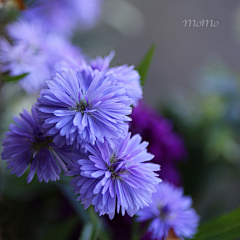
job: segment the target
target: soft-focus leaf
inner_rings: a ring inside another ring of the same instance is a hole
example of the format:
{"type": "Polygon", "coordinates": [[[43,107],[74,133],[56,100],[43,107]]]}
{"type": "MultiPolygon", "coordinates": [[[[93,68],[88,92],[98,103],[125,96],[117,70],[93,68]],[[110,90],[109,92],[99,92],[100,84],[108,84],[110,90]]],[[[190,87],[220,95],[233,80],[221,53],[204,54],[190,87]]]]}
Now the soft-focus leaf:
{"type": "Polygon", "coordinates": [[[147,232],[149,227],[149,222],[144,224],[143,226],[140,222],[137,221],[137,217],[135,216],[134,215],[131,227],[131,240],[137,240],[142,239],[143,235],[144,237],[147,232]]]}
{"type": "MultiPolygon", "coordinates": [[[[140,232],[140,223],[136,221],[136,217],[134,217],[134,220],[131,226],[132,227],[131,230],[131,240],[136,240],[140,239],[141,234],[140,232]]],[[[143,235],[146,233],[144,232],[142,234],[143,235]]]]}
{"type": "Polygon", "coordinates": [[[71,187],[68,185],[60,183],[56,183],[57,185],[68,199],[71,204],[75,209],[78,214],[79,218],[84,222],[87,223],[91,222],[92,225],[93,223],[93,235],[91,240],[98,240],[96,239],[103,240],[109,240],[111,239],[110,235],[110,231],[106,231],[106,225],[100,217],[95,213],[94,208],[90,206],[87,210],[83,210],[83,206],[80,202],[76,201],[76,197],[73,192],[71,187]]]}
{"type": "Polygon", "coordinates": [[[85,225],[83,229],[80,237],[79,240],[92,240],[92,239],[94,228],[93,224],[89,223],[85,224],[85,225]]]}
{"type": "Polygon", "coordinates": [[[218,218],[200,226],[199,229],[198,233],[194,239],[195,240],[235,240],[240,238],[240,208],[234,211],[233,211],[228,214],[223,215],[218,218]]]}
{"type": "MultiPolygon", "coordinates": [[[[4,32],[6,24],[9,24],[11,22],[16,21],[20,13],[20,11],[18,9],[14,8],[7,8],[4,7],[0,8],[0,34],[1,36],[4,32]]],[[[2,2],[1,0],[0,2],[2,2]]]]}
{"type": "Polygon", "coordinates": [[[19,75],[15,76],[3,75],[0,76],[0,80],[3,82],[14,82],[18,81],[28,75],[30,73],[26,73],[19,75]]]}
{"type": "Polygon", "coordinates": [[[110,230],[107,226],[105,222],[104,222],[102,217],[101,219],[95,211],[94,212],[94,207],[92,206],[91,205],[88,209],[88,211],[91,221],[94,225],[94,232],[93,239],[91,240],[98,240],[96,239],[103,240],[110,240],[111,238],[111,234],[110,230]]]}
{"type": "Polygon", "coordinates": [[[153,44],[148,51],[141,62],[138,66],[137,69],[141,77],[141,86],[144,86],[144,84],[146,80],[148,73],[151,62],[156,48],[156,46],[157,45],[153,44]]]}
{"type": "Polygon", "coordinates": [[[107,236],[106,232],[101,232],[101,230],[102,224],[99,220],[95,226],[95,231],[93,236],[93,240],[97,240],[98,238],[104,240],[102,239],[107,239],[105,240],[109,239],[108,234],[107,236]]]}

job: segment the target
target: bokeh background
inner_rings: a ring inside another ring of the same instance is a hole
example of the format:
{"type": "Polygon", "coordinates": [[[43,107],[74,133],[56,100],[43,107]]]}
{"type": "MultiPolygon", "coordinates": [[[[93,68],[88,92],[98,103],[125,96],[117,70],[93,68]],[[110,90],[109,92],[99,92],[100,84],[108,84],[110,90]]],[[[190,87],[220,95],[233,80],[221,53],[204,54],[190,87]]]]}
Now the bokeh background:
{"type": "MultiPolygon", "coordinates": [[[[144,89],[144,102],[159,114],[159,118],[167,119],[172,123],[171,128],[183,141],[187,152],[181,160],[175,166],[181,177],[180,183],[185,189],[185,193],[191,195],[194,201],[194,206],[201,217],[201,221],[205,222],[224,213],[237,208],[240,204],[240,73],[240,1],[214,0],[210,1],[204,0],[179,1],[175,0],[162,1],[158,0],[136,0],[132,1],[122,0],[103,0],[101,19],[95,27],[88,31],[76,31],[72,39],[73,43],[80,46],[89,57],[94,57],[98,55],[107,55],[113,49],[117,52],[112,62],[113,66],[127,63],[137,66],[151,45],[155,43],[157,47],[152,62],[144,89]],[[184,19],[198,20],[211,20],[220,22],[217,27],[184,27],[184,19]]],[[[82,228],[77,219],[77,212],[81,211],[74,204],[68,189],[57,185],[34,182],[28,186],[25,182],[26,177],[19,178],[9,175],[9,171],[5,169],[5,165],[1,164],[1,212],[0,216],[1,228],[10,237],[2,239],[55,239],[59,228],[63,228],[62,239],[77,239],[82,228]],[[29,228],[33,229],[27,232],[29,228]]],[[[20,93],[17,86],[11,84],[4,86],[1,92],[1,139],[13,115],[17,115],[23,107],[29,109],[35,101],[35,96],[30,97],[20,93]]],[[[120,239],[130,239],[132,230],[128,225],[130,219],[117,217],[115,221],[115,226],[119,223],[127,230],[112,227],[114,223],[106,222],[112,229],[112,234],[120,239]]],[[[88,221],[88,216],[84,217],[81,221],[88,221]]],[[[1,30],[5,26],[2,21],[1,30]]],[[[0,15],[5,11],[1,9],[0,15]]]]}
{"type": "Polygon", "coordinates": [[[89,53],[104,55],[108,54],[111,49],[116,49],[117,55],[114,60],[116,64],[121,64],[125,63],[127,58],[128,63],[137,64],[152,43],[156,43],[157,47],[149,75],[149,80],[144,88],[145,100],[154,107],[162,100],[173,94],[173,91],[179,91],[179,87],[184,87],[191,88],[193,83],[198,79],[195,73],[198,69],[210,59],[217,58],[227,63],[229,68],[236,73],[239,68],[240,55],[238,54],[240,50],[238,26],[238,21],[239,1],[200,1],[196,0],[190,1],[163,1],[155,0],[147,1],[143,0],[127,1],[105,1],[103,8],[103,14],[101,23],[92,31],[85,35],[83,40],[88,37],[92,39],[95,35],[96,47],[92,48],[91,44],[87,40],[84,45],[89,53]],[[202,20],[213,20],[219,22],[219,26],[215,28],[205,27],[196,28],[192,27],[184,27],[183,19],[202,20]]]}

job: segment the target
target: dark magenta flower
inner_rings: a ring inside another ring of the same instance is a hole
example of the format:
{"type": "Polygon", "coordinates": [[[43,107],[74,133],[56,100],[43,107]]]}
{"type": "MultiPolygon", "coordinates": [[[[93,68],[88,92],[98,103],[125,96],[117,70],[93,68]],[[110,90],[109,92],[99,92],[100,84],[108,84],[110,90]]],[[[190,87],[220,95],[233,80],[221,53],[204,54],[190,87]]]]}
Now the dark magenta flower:
{"type": "Polygon", "coordinates": [[[142,102],[140,102],[138,106],[133,109],[133,113],[131,115],[132,121],[130,124],[130,131],[135,134],[135,133],[139,133],[145,141],[149,141],[148,151],[155,155],[154,162],[161,165],[161,169],[160,176],[163,180],[167,180],[178,185],[180,184],[181,180],[180,176],[176,168],[176,163],[186,157],[186,149],[184,145],[183,139],[178,134],[173,131],[173,123],[169,120],[164,118],[152,109],[142,102]]]}

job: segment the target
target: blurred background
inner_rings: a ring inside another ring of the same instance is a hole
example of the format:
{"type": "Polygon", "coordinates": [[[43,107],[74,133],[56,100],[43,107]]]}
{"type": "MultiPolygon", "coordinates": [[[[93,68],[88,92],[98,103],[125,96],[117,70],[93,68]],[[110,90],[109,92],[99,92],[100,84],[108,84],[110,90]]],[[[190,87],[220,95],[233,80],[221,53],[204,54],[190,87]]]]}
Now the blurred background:
{"type": "Polygon", "coordinates": [[[145,101],[153,106],[172,95],[174,91],[179,91],[179,87],[183,87],[192,88],[198,77],[195,75],[197,70],[210,59],[215,58],[224,61],[231,70],[237,73],[239,68],[240,55],[238,54],[240,50],[239,39],[239,1],[200,1],[196,0],[190,1],[164,1],[152,0],[148,2],[144,0],[126,1],[114,1],[108,0],[103,6],[103,10],[102,21],[95,29],[83,37],[89,37],[93,40],[95,35],[96,49],[91,46],[87,40],[84,46],[91,55],[107,55],[111,49],[115,49],[117,54],[114,60],[116,64],[122,64],[126,62],[137,65],[139,61],[152,43],[156,43],[157,47],[150,70],[149,77],[144,89],[145,96],[145,101]],[[183,19],[200,20],[211,20],[220,22],[218,27],[184,27],[183,19]]]}
{"type": "MultiPolygon", "coordinates": [[[[84,30],[76,28],[71,38],[72,43],[80,47],[89,58],[99,55],[106,56],[113,48],[116,52],[111,66],[126,64],[137,66],[152,44],[156,43],[156,50],[154,54],[146,83],[144,87],[144,103],[133,114],[132,132],[141,132],[144,139],[150,142],[150,147],[156,156],[156,161],[163,165],[162,178],[173,183],[184,187],[185,193],[192,196],[195,208],[201,217],[201,221],[205,222],[224,213],[237,208],[240,204],[240,67],[240,1],[214,0],[210,1],[204,0],[179,1],[175,0],[162,1],[158,0],[135,0],[131,1],[123,0],[103,0],[100,6],[101,14],[92,27],[84,30]],[[217,27],[203,26],[204,27],[185,26],[183,20],[211,20],[220,22],[217,27]],[[145,125],[138,122],[137,117],[150,116],[156,127],[161,126],[156,138],[149,134],[156,130],[149,127],[152,123],[145,118],[145,125]]],[[[0,220],[3,239],[53,239],[57,236],[61,239],[77,239],[83,227],[82,223],[88,221],[89,216],[100,222],[102,228],[111,229],[108,233],[115,239],[132,239],[132,233],[134,229],[129,218],[117,217],[111,222],[104,218],[99,219],[90,208],[90,214],[86,217],[75,203],[71,189],[55,184],[38,183],[36,179],[32,184],[26,185],[26,175],[20,178],[10,175],[4,164],[1,162],[1,189],[0,220]],[[124,227],[125,231],[115,226],[120,224],[124,227]],[[82,218],[79,224],[79,210],[82,218]],[[61,228],[63,232],[56,230],[61,228]]],[[[29,109],[36,100],[36,95],[27,95],[19,90],[19,86],[12,84],[7,84],[2,87],[0,104],[1,112],[1,139],[13,116],[18,115],[23,107],[29,109]]],[[[9,11],[0,0],[1,31],[4,35],[4,28],[8,22],[14,19],[22,12],[14,8],[9,11]]]]}

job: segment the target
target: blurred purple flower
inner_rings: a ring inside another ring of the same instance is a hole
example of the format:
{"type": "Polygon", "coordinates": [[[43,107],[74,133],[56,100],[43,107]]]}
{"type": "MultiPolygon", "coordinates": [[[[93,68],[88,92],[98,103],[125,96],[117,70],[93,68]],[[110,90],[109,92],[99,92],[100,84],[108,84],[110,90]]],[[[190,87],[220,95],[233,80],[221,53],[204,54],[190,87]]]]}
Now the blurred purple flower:
{"type": "Polygon", "coordinates": [[[160,171],[160,166],[159,165],[147,162],[154,157],[152,154],[147,153],[146,147],[149,143],[145,142],[141,142],[141,138],[138,134],[130,138],[130,132],[125,139],[120,139],[112,149],[106,142],[104,143],[96,142],[95,146],[86,145],[86,148],[90,154],[88,158],[80,159],[71,165],[69,173],[71,175],[76,176],[71,182],[71,184],[74,188],[75,194],[81,194],[78,198],[84,206],[85,209],[91,205],[95,205],[95,211],[101,215],[108,214],[110,219],[113,219],[116,209],[119,214],[120,208],[123,216],[127,212],[131,217],[141,208],[148,205],[151,200],[152,193],[155,192],[155,186],[162,180],[156,177],[159,175],[153,172],[156,171],[160,171]]]}
{"type": "Polygon", "coordinates": [[[161,169],[160,176],[163,180],[167,180],[177,185],[179,185],[181,181],[180,175],[176,169],[176,162],[185,158],[187,152],[183,140],[177,133],[173,132],[173,123],[169,120],[162,117],[156,112],[141,101],[138,106],[134,108],[131,115],[132,121],[130,124],[130,130],[133,134],[138,133],[142,136],[143,140],[148,141],[149,143],[148,151],[155,155],[154,162],[161,165],[161,169]]]}
{"type": "Polygon", "coordinates": [[[70,69],[61,72],[61,74],[57,73],[52,80],[46,82],[47,88],[42,90],[38,99],[38,104],[39,116],[43,122],[43,128],[47,135],[54,137],[54,141],[59,147],[65,144],[70,145],[77,149],[84,149],[85,144],[90,144],[94,145],[96,140],[102,142],[106,141],[112,143],[113,139],[126,138],[128,130],[128,125],[126,122],[132,120],[127,115],[131,114],[130,100],[125,94],[125,89],[115,84],[116,79],[111,76],[105,76],[97,70],[93,70],[90,66],[82,64],[81,70],[77,71],[70,69]]]}
{"type": "Polygon", "coordinates": [[[15,76],[20,75],[26,73],[30,73],[21,80],[20,79],[20,84],[23,89],[30,94],[38,92],[44,85],[46,78],[50,77],[50,73],[48,68],[45,63],[47,60],[47,56],[43,53],[39,53],[36,55],[34,50],[29,48],[27,45],[22,42],[17,43],[12,46],[6,39],[2,38],[0,41],[0,71],[3,73],[8,71],[10,76],[15,76]]]}
{"type": "Polygon", "coordinates": [[[93,69],[98,69],[98,70],[103,72],[107,76],[114,76],[117,80],[116,84],[126,89],[126,95],[132,100],[131,104],[134,106],[137,106],[138,102],[142,97],[143,94],[141,85],[140,84],[140,77],[139,73],[135,70],[134,71],[134,66],[129,66],[125,64],[125,65],[109,68],[110,64],[111,61],[115,54],[113,50],[109,55],[103,58],[99,56],[98,56],[90,61],[90,65],[91,65],[93,69]]]}
{"type": "Polygon", "coordinates": [[[99,21],[101,14],[101,10],[102,0],[47,0],[36,0],[30,6],[24,13],[24,17],[29,20],[36,23],[36,24],[44,26],[48,33],[52,33],[67,36],[71,36],[76,29],[85,30],[91,29],[99,21]]]}
{"type": "Polygon", "coordinates": [[[31,49],[36,52],[42,51],[46,49],[45,43],[48,36],[45,31],[45,30],[44,26],[39,25],[32,22],[21,19],[18,20],[18,21],[11,23],[6,26],[6,32],[7,34],[15,44],[21,42],[31,49]]]}
{"type": "Polygon", "coordinates": [[[98,21],[100,20],[102,9],[102,5],[104,0],[73,0],[73,5],[72,9],[75,9],[76,13],[77,22],[79,23],[79,28],[85,30],[89,29],[95,26],[98,21]]]}
{"type": "Polygon", "coordinates": [[[54,76],[54,73],[62,71],[72,67],[79,68],[82,64],[83,59],[84,61],[84,56],[81,51],[78,47],[72,45],[67,39],[60,37],[56,35],[49,35],[49,37],[47,41],[46,40],[46,45],[47,51],[50,57],[48,63],[49,67],[52,71],[50,76],[54,76]]]}
{"type": "Polygon", "coordinates": [[[19,74],[30,73],[20,81],[20,84],[23,89],[30,94],[38,93],[39,90],[44,87],[46,80],[50,79],[54,72],[58,71],[63,64],[71,65],[67,62],[71,62],[74,59],[79,59],[79,63],[83,58],[79,49],[71,45],[71,43],[65,39],[58,36],[46,33],[41,26],[39,26],[33,23],[21,20],[21,21],[10,24],[6,28],[8,36],[14,44],[10,44],[5,38],[0,39],[0,68],[1,72],[8,72],[12,76],[21,75],[19,74]]]}
{"type": "Polygon", "coordinates": [[[30,171],[27,178],[27,183],[31,182],[36,172],[38,176],[38,180],[48,182],[49,180],[54,181],[59,180],[59,176],[62,168],[64,172],[68,172],[66,165],[72,163],[73,153],[66,147],[58,148],[52,143],[52,139],[48,137],[44,137],[42,132],[41,127],[38,122],[37,112],[35,106],[32,107],[32,116],[25,110],[20,114],[20,118],[14,117],[15,124],[11,124],[9,127],[10,130],[5,134],[5,138],[3,140],[3,150],[1,156],[3,160],[7,160],[8,167],[6,168],[10,169],[12,168],[11,174],[16,174],[19,178],[26,170],[30,164],[30,171]]]}
{"type": "Polygon", "coordinates": [[[178,238],[182,239],[187,238],[192,238],[197,231],[199,217],[196,212],[192,207],[191,209],[192,202],[191,198],[183,195],[183,188],[177,188],[173,185],[166,182],[162,182],[157,187],[157,192],[152,194],[152,201],[149,206],[139,210],[137,214],[138,216],[137,220],[141,222],[144,221],[150,220],[150,224],[147,230],[152,233],[152,239],[163,240],[168,236],[170,229],[172,229],[178,238]]]}

